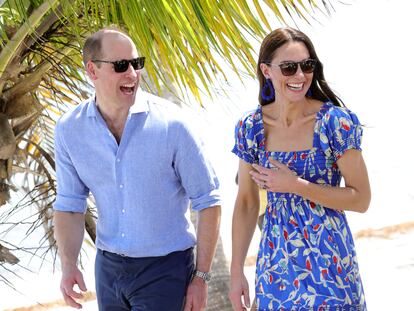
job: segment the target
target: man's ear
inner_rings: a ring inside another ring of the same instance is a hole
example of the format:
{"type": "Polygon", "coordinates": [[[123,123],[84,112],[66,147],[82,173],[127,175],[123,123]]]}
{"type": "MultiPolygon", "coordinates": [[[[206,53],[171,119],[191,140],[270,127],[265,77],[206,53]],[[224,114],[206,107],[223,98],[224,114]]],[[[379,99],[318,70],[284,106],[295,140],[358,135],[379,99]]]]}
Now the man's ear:
{"type": "Polygon", "coordinates": [[[96,73],[95,70],[95,65],[92,61],[88,61],[86,65],[86,72],[89,78],[93,81],[97,79],[96,73]]]}
{"type": "Polygon", "coordinates": [[[271,78],[270,77],[269,70],[270,70],[269,66],[265,65],[267,64],[261,63],[260,66],[260,68],[264,77],[267,79],[271,78]]]}

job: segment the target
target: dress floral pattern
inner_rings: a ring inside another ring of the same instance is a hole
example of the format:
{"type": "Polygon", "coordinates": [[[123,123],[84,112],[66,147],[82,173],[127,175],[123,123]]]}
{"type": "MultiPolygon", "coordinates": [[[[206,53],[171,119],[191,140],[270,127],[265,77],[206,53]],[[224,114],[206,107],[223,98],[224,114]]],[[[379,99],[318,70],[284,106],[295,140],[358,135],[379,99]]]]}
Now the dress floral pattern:
{"type": "MultiPolygon", "coordinates": [[[[267,195],[268,203],[264,220],[260,245],[256,267],[256,297],[259,310],[366,310],[364,294],[359,272],[353,239],[344,212],[327,208],[291,193],[276,193],[268,191],[267,195]]],[[[362,132],[362,128],[355,114],[348,109],[335,106],[328,102],[323,104],[316,116],[312,148],[308,150],[286,152],[266,151],[262,111],[260,106],[239,121],[235,130],[236,142],[232,152],[248,163],[255,163],[270,168],[269,157],[289,166],[298,176],[316,184],[334,187],[339,186],[342,177],[336,162],[348,149],[360,150],[362,132]]]]}

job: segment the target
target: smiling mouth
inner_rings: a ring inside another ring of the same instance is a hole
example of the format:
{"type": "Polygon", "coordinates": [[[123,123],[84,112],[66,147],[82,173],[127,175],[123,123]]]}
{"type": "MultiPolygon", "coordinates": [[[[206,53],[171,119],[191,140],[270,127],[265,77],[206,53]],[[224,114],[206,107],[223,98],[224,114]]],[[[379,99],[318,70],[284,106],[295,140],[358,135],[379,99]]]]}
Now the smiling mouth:
{"type": "Polygon", "coordinates": [[[136,86],[135,83],[132,83],[130,84],[121,85],[120,87],[120,90],[125,94],[133,94],[134,91],[136,86]]]}
{"type": "Polygon", "coordinates": [[[293,84],[295,83],[289,83],[291,84],[287,84],[287,86],[290,90],[297,91],[301,91],[303,89],[304,83],[299,83],[293,84]]]}

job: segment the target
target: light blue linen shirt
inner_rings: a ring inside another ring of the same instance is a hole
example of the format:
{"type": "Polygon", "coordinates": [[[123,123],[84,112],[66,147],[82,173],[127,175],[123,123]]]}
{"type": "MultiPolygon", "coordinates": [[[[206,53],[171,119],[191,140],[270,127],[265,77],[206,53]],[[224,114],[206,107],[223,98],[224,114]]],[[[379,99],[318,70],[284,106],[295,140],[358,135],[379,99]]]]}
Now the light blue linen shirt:
{"type": "Polygon", "coordinates": [[[190,201],[193,210],[199,211],[212,206],[220,205],[219,182],[211,165],[204,155],[202,143],[179,116],[180,112],[172,103],[139,90],[135,103],[130,109],[128,118],[119,145],[103,119],[93,99],[83,103],[64,115],[57,123],[55,131],[55,143],[57,186],[57,196],[54,206],[54,210],[85,213],[87,197],[92,193],[96,202],[98,214],[96,246],[100,249],[132,257],[162,256],[174,251],[184,250],[195,245],[196,241],[194,228],[190,220],[189,205],[190,201]]]}

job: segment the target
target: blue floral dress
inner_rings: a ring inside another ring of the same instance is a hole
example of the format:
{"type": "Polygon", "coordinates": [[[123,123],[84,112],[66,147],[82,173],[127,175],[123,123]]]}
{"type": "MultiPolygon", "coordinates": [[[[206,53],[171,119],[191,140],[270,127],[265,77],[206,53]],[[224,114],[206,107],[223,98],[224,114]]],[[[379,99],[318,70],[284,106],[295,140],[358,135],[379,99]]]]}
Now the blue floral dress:
{"type": "MultiPolygon", "coordinates": [[[[353,239],[344,212],[324,207],[295,194],[267,192],[268,203],[264,220],[256,268],[256,297],[259,310],[366,310],[364,294],[358,267],[353,239]]],[[[348,109],[335,106],[328,102],[323,104],[317,114],[314,128],[313,147],[308,150],[285,152],[266,151],[262,111],[260,106],[239,121],[235,130],[236,142],[232,152],[248,163],[256,163],[266,167],[272,167],[267,159],[272,158],[286,165],[300,177],[313,183],[330,187],[338,187],[342,177],[336,162],[348,148],[360,150],[362,128],[356,116],[348,109]]]]}

